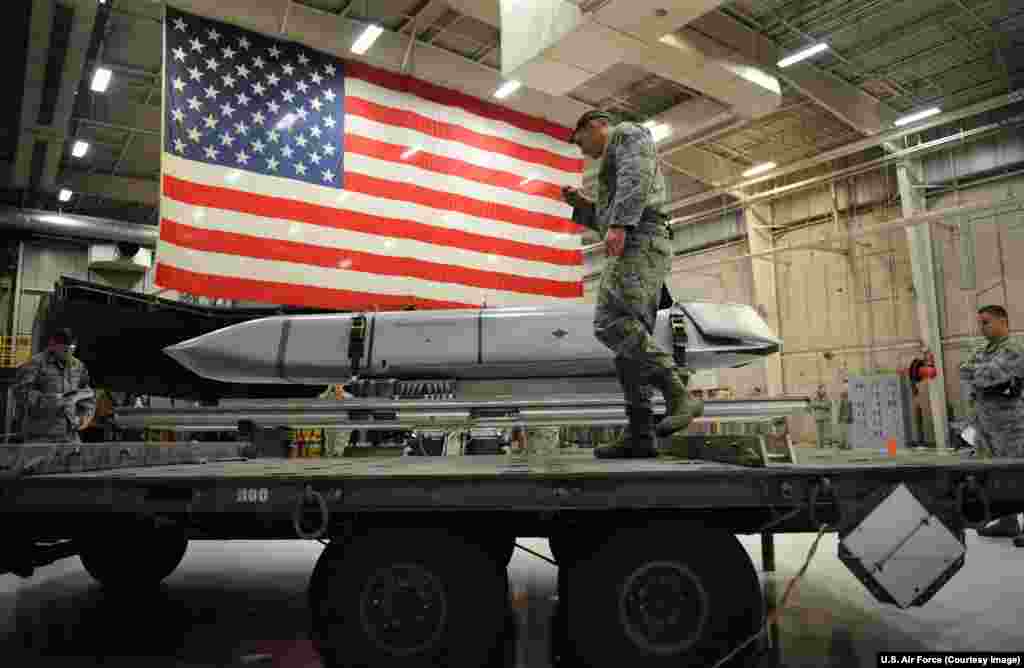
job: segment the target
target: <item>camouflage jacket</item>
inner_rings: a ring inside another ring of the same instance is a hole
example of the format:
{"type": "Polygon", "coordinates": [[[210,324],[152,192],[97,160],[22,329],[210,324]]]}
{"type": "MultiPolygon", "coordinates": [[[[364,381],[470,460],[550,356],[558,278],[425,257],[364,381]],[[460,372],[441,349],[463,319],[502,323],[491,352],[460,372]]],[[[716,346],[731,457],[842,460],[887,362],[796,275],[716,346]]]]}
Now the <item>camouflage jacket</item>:
{"type": "Polygon", "coordinates": [[[60,396],[70,391],[90,388],[89,374],[84,364],[72,355],[66,363],[45,351],[35,355],[27,362],[18,368],[14,388],[15,397],[22,410],[22,430],[27,440],[39,439],[58,440],[72,439],[76,434],[80,419],[90,417],[95,411],[95,399],[82,400],[72,407],[60,400],[60,396]]]}
{"type": "Polygon", "coordinates": [[[606,148],[600,160],[594,206],[574,209],[574,218],[576,222],[593,230],[603,237],[610,227],[638,228],[642,214],[646,208],[656,209],[665,203],[667,196],[665,180],[658,161],[654,140],[649,130],[638,124],[623,122],[613,127],[610,132],[606,148]]]}
{"type": "Polygon", "coordinates": [[[983,347],[976,350],[959,368],[960,379],[970,386],[972,399],[978,400],[995,399],[1017,399],[1020,395],[1020,386],[1024,379],[1024,347],[1020,343],[1009,338],[1002,338],[989,343],[983,347]]]}

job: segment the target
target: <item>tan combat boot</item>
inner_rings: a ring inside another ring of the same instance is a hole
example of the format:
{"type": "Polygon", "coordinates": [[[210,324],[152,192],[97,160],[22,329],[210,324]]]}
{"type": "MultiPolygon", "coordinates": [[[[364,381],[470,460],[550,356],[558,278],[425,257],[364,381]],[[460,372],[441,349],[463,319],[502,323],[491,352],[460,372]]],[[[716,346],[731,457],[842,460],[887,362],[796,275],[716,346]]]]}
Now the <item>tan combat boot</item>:
{"type": "Polygon", "coordinates": [[[703,414],[704,406],[703,402],[690,397],[687,388],[687,382],[677,368],[660,369],[649,378],[649,382],[663,394],[666,404],[666,415],[656,426],[656,434],[663,437],[687,428],[693,420],[703,414]]]}

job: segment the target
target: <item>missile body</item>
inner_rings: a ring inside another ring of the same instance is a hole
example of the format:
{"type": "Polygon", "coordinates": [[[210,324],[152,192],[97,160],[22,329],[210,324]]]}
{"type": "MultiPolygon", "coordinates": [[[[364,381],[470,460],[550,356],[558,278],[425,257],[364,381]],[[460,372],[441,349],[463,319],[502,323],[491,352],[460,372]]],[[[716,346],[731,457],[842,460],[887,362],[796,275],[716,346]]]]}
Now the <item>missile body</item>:
{"type": "MultiPolygon", "coordinates": [[[[409,379],[466,379],[615,377],[613,354],[593,336],[593,304],[574,304],[464,310],[413,311],[268,317],[230,326],[163,349],[175,360],[201,377],[233,383],[290,383],[320,385],[348,381],[351,377],[409,379]]],[[[685,364],[695,369],[743,366],[778,351],[782,344],[755,310],[747,305],[689,301],[658,312],[654,336],[666,351],[675,353],[678,361],[685,348],[685,364]]]]}

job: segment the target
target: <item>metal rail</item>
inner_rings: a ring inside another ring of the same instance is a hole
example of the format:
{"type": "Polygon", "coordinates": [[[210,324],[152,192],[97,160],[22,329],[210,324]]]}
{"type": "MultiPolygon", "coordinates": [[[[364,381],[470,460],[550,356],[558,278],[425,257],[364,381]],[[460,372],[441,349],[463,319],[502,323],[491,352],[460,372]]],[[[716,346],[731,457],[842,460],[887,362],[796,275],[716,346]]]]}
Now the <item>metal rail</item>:
{"type": "MultiPolygon", "coordinates": [[[[124,408],[114,410],[118,426],[130,429],[154,428],[185,431],[229,431],[237,429],[240,421],[262,426],[298,426],[324,428],[373,429],[394,430],[421,427],[461,426],[466,427],[550,426],[583,424],[597,426],[625,424],[624,402],[621,396],[583,396],[500,401],[494,400],[373,400],[252,401],[210,408],[154,409],[124,408]]],[[[761,400],[718,400],[705,402],[705,411],[701,421],[766,419],[782,417],[809,410],[809,398],[782,398],[761,400]]],[[[664,402],[660,398],[652,401],[655,412],[663,410],[664,402]]]]}

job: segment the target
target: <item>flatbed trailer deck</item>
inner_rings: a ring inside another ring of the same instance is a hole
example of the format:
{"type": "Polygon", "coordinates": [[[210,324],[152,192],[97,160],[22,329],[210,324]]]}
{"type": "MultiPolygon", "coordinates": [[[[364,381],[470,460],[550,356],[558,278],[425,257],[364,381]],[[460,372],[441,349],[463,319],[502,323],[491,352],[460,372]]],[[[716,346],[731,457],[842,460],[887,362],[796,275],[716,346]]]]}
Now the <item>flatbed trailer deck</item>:
{"type": "Polygon", "coordinates": [[[981,461],[956,451],[886,454],[799,448],[796,463],[752,467],[665,457],[655,460],[597,461],[589,451],[565,451],[545,457],[467,456],[318,459],[239,459],[40,474],[10,474],[0,485],[0,513],[15,549],[7,552],[3,566],[20,573],[43,561],[42,553],[79,554],[89,572],[110,588],[158,583],[178,565],[188,540],[317,538],[327,543],[309,584],[314,636],[326,665],[482,665],[500,630],[507,584],[504,573],[517,536],[547,536],[559,567],[560,612],[555,621],[564,637],[587,639],[572,648],[573,659],[586,665],[713,665],[762,629],[765,609],[756,573],[734,534],[771,534],[826,530],[840,533],[840,557],[880,600],[904,606],[924,604],[964,563],[964,529],[998,516],[1024,510],[1024,460],[981,461]],[[920,578],[903,584],[886,574],[903,572],[920,578]]]}

